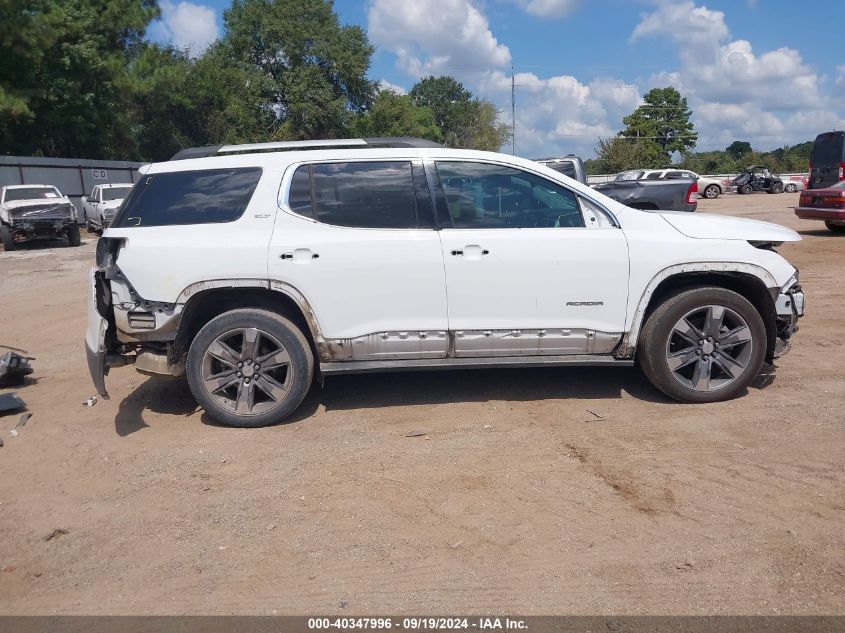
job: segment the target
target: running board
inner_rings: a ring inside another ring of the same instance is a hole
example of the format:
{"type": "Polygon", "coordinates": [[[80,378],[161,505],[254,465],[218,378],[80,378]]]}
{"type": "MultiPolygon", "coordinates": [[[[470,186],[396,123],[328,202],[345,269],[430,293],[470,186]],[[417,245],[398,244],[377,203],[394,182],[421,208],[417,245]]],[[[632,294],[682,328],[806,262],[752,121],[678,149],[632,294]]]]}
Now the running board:
{"type": "Polygon", "coordinates": [[[605,366],[630,367],[634,365],[634,360],[619,360],[609,355],[561,355],[557,356],[445,358],[427,359],[325,362],[320,362],[320,370],[323,375],[346,373],[371,373],[387,371],[402,371],[521,367],[580,366],[605,366]]]}

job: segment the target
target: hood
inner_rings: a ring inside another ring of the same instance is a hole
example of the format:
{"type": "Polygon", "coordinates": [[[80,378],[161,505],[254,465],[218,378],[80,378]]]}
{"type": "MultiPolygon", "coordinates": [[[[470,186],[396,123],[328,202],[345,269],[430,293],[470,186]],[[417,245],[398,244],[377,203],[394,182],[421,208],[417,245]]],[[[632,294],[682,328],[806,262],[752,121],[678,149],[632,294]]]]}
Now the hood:
{"type": "Polygon", "coordinates": [[[5,202],[2,206],[8,210],[18,209],[22,207],[38,207],[43,208],[45,207],[66,204],[72,204],[69,198],[65,197],[58,198],[44,198],[24,200],[17,200],[5,202]]]}
{"type": "Polygon", "coordinates": [[[112,200],[102,203],[103,207],[107,209],[115,209],[121,205],[124,199],[115,199],[117,200],[112,200]]]}
{"type": "Polygon", "coordinates": [[[660,216],[681,233],[691,238],[710,239],[723,239],[766,242],[792,242],[801,240],[800,235],[791,229],[769,222],[711,214],[678,212],[659,212],[660,216]]]}

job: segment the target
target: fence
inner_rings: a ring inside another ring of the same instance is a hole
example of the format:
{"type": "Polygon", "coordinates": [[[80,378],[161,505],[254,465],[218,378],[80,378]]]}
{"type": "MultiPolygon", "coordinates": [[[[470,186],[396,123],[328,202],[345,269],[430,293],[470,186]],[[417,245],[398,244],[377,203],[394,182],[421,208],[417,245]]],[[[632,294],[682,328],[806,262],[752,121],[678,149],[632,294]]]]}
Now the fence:
{"type": "Polygon", "coordinates": [[[56,186],[60,192],[69,197],[77,210],[79,219],[83,217],[81,198],[91,192],[96,184],[133,183],[139,179],[138,168],[144,164],[140,162],[32,157],[0,156],[0,186],[24,184],[43,184],[56,186]]]}

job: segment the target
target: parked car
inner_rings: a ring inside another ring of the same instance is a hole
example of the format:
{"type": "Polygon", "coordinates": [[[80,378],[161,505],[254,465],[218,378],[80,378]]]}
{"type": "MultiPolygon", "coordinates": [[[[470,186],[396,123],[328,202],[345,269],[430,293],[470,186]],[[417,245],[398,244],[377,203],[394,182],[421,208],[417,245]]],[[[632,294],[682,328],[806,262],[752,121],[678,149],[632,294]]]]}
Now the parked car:
{"type": "Polygon", "coordinates": [[[824,221],[828,229],[836,233],[845,233],[845,180],[825,189],[813,189],[802,192],[799,198],[799,206],[794,209],[798,218],[824,221]]]}
{"type": "Polygon", "coordinates": [[[776,194],[783,193],[784,189],[784,183],[780,178],[771,174],[768,169],[762,166],[757,166],[754,165],[747,167],[745,172],[734,178],[731,184],[736,187],[737,193],[742,194],[764,191],[771,194],[776,194]]]}
{"type": "Polygon", "coordinates": [[[782,177],[784,192],[791,193],[802,191],[806,188],[806,179],[801,176],[791,176],[787,177],[782,177]]]}
{"type": "Polygon", "coordinates": [[[697,183],[698,194],[708,199],[714,199],[725,192],[725,188],[721,179],[703,177],[694,172],[688,170],[670,169],[665,169],[661,170],[645,170],[641,178],[648,180],[677,179],[695,179],[697,183]]]}
{"type": "Polygon", "coordinates": [[[584,184],[588,183],[583,160],[579,157],[569,153],[566,157],[556,158],[535,159],[536,161],[557,172],[565,175],[584,184]]]}
{"type": "Polygon", "coordinates": [[[101,232],[108,227],[115,213],[132,188],[132,183],[121,183],[117,184],[109,184],[95,185],[89,195],[82,198],[83,209],[85,214],[86,227],[89,232],[101,232]]]}
{"type": "Polygon", "coordinates": [[[662,210],[691,212],[696,210],[698,185],[696,179],[646,180],[641,178],[637,179],[618,179],[593,185],[594,189],[611,198],[633,208],[644,210],[662,210]]]}
{"type": "Polygon", "coordinates": [[[169,162],[150,165],[99,242],[90,281],[85,342],[91,376],[98,392],[108,398],[104,375],[112,368],[132,362],[141,373],[186,377],[193,394],[210,416],[229,426],[256,427],[281,421],[297,409],[317,375],[422,369],[575,365],[632,366],[637,358],[652,384],[675,399],[702,404],[739,396],[767,361],[785,353],[805,305],[797,270],[773,250],[781,243],[801,240],[794,231],[774,224],[724,216],[638,211],[535,162],[503,154],[441,147],[419,139],[351,139],[183,149],[169,162]]]}
{"type": "Polygon", "coordinates": [[[13,251],[19,243],[39,239],[53,239],[67,235],[70,246],[80,246],[81,240],[76,211],[70,200],[55,187],[50,185],[9,185],[0,188],[0,238],[6,251],[13,251]]]}
{"type": "Polygon", "coordinates": [[[833,131],[820,134],[815,139],[811,152],[808,189],[823,189],[845,180],[845,131],[833,131]]]}
{"type": "Polygon", "coordinates": [[[646,172],[646,170],[629,170],[618,173],[614,178],[613,181],[629,181],[641,179],[646,172]]]}

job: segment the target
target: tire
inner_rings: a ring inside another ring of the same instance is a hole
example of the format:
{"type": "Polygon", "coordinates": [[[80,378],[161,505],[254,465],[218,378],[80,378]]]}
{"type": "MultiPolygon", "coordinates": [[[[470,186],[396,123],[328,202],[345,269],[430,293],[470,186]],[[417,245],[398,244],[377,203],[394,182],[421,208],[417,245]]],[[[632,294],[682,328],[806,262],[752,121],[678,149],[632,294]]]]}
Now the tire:
{"type": "Polygon", "coordinates": [[[12,231],[7,227],[3,225],[0,225],[0,240],[2,241],[3,245],[5,251],[12,251],[16,250],[16,245],[14,241],[12,231]]]}
{"type": "Polygon", "coordinates": [[[795,193],[797,190],[797,186],[794,184],[787,184],[784,190],[788,193],[795,193]]]}
{"type": "Polygon", "coordinates": [[[753,192],[753,188],[750,184],[747,184],[740,186],[737,190],[738,193],[743,194],[749,194],[753,192]]]}
{"type": "Polygon", "coordinates": [[[280,422],[290,415],[301,403],[311,386],[314,369],[314,358],[308,341],[300,329],[289,320],[272,311],[248,308],[229,311],[213,319],[199,331],[190,346],[187,357],[186,372],[190,388],[199,405],[214,419],[227,426],[246,428],[261,427],[280,422]],[[255,349],[251,351],[244,348],[256,333],[255,349]],[[264,369],[254,361],[264,358],[264,369]],[[209,386],[210,378],[215,379],[216,389],[209,386]],[[276,361],[274,368],[268,366],[276,361]]]}
{"type": "Polygon", "coordinates": [[[72,225],[67,230],[67,235],[69,242],[69,246],[73,247],[77,247],[81,245],[80,229],[78,225],[72,225]]]}
{"type": "Polygon", "coordinates": [[[782,183],[776,183],[772,185],[768,191],[768,193],[773,194],[779,194],[783,193],[784,189],[784,187],[782,183]]]}
{"type": "Polygon", "coordinates": [[[767,338],[764,323],[757,309],[741,295],[719,287],[701,286],[682,291],[665,299],[651,314],[642,330],[638,347],[640,363],[645,374],[654,386],[673,399],[688,403],[704,403],[728,400],[738,396],[760,372],[766,352],[767,338]],[[718,331],[708,325],[720,323],[718,331]],[[706,319],[715,317],[713,323],[708,324],[706,319]]]}
{"type": "Polygon", "coordinates": [[[835,233],[845,233],[845,225],[841,224],[835,224],[829,221],[825,221],[825,226],[831,231],[835,233]]]}
{"type": "Polygon", "coordinates": [[[721,191],[718,185],[712,184],[706,187],[702,193],[703,197],[707,199],[716,199],[720,195],[721,191]]]}

